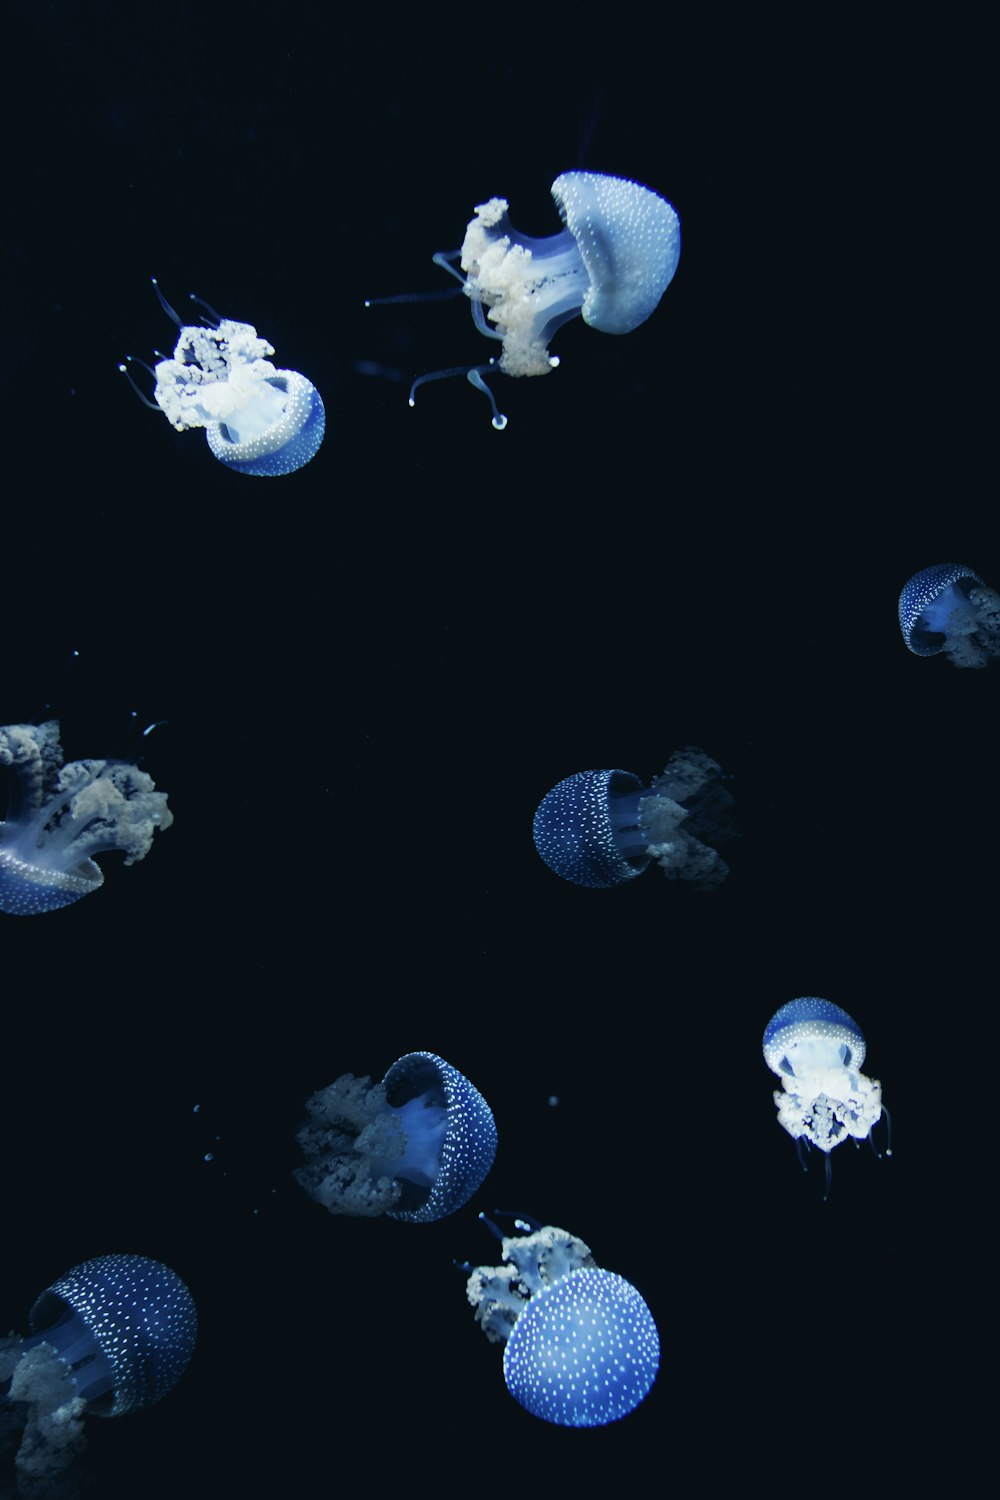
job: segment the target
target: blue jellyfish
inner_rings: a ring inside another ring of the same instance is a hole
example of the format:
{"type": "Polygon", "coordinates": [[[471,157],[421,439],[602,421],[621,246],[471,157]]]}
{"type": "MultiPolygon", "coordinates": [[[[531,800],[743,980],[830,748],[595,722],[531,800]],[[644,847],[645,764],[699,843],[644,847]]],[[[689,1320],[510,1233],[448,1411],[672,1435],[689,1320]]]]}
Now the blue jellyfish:
{"type": "Polygon", "coordinates": [[[69,905],[102,885],[104,877],[93,856],[112,849],[123,850],[127,866],[148,854],[155,830],[169,828],[173,821],[165,793],[157,792],[150,776],[127,762],[88,759],[64,764],[57,720],[38,725],[18,724],[0,727],[0,765],[10,772],[11,788],[5,822],[0,822],[0,910],[13,915],[35,915],[69,905]]]}
{"type": "Polygon", "coordinates": [[[545,1225],[524,1236],[502,1237],[502,1266],[477,1266],[467,1280],[467,1296],[489,1341],[504,1343],[503,1374],[510,1394],[533,1416],[564,1427],[597,1427],[619,1420],[636,1408],[650,1391],[659,1369],[660,1346],[657,1327],[647,1305],[634,1286],[615,1273],[598,1268],[587,1245],[561,1228],[545,1225]]]}
{"type": "Polygon", "coordinates": [[[83,1447],[83,1414],[111,1417],[143,1410],[172,1390],[191,1360],[198,1321],[192,1297],[182,1279],[162,1263],[139,1255],[110,1254],[77,1265],[41,1293],[29,1313],[30,1336],[0,1339],[0,1446],[16,1450],[14,1461],[19,1480],[43,1481],[65,1469],[83,1447]]]}
{"type": "Polygon", "coordinates": [[[635,878],[655,859],[669,878],[685,880],[703,892],[723,882],[729,869],[714,847],[736,836],[729,813],[733,800],[721,783],[721,767],[703,751],[692,746],[671,755],[664,772],[645,788],[634,773],[616,769],[579,772],[561,781],[544,797],[533,818],[533,837],[538,854],[555,873],[576,884],[596,888],[615,886],[635,878]]]}
{"type": "Polygon", "coordinates": [[[215,458],[239,473],[269,477],[288,474],[304,466],[317,453],[325,432],[325,409],[316,387],[300,372],[276,368],[268,359],[276,351],[251,325],[221,318],[196,297],[211,315],[211,322],[187,327],[154,284],[160,304],[181,330],[171,359],[161,358],[155,367],[154,401],[178,431],[202,427],[215,458]]]}
{"type": "Polygon", "coordinates": [[[512,377],[546,375],[560,363],[550,352],[548,346],[560,326],[580,314],[590,327],[609,334],[627,334],[650,318],[676,271],[680,253],[680,222],[672,205],[647,187],[616,176],[577,171],[560,174],[550,188],[565,227],[559,234],[537,239],[520,233],[509,222],[507,201],[498,197],[476,207],[460,250],[435,254],[433,261],[461,281],[479,332],[502,343],[500,359],[468,369],[464,367],[419,376],[410,389],[410,406],[417,388],[428,381],[462,373],[490,399],[495,429],[502,430],[507,424],[482,376],[493,367],[512,377]]]}
{"type": "Polygon", "coordinates": [[[797,1148],[815,1146],[826,1154],[827,1191],[830,1177],[830,1151],[847,1138],[871,1139],[871,1132],[884,1111],[879,1080],[868,1077],[860,1071],[866,1052],[866,1041],[856,1021],[840,1007],[822,998],[801,997],[784,1004],[769,1021],[762,1038],[765,1064],[781,1079],[783,1089],[773,1092],[780,1125],[795,1139],[797,1148]]]}
{"type": "Polygon", "coordinates": [[[988,587],[974,570],[955,564],[938,564],[922,570],[908,580],[901,593],[898,608],[900,626],[906,645],[913,654],[928,656],[944,652],[956,667],[981,668],[1000,655],[1000,594],[988,587]]]}
{"type": "Polygon", "coordinates": [[[333,1214],[366,1217],[382,1216],[423,1224],[447,1216],[465,1204],[487,1176],[496,1154],[497,1134],[493,1116],[483,1096],[463,1075],[433,1052],[409,1052],[394,1062],[379,1085],[347,1073],[307,1100],[308,1121],[297,1137],[307,1162],[293,1174],[309,1195],[333,1214]]]}

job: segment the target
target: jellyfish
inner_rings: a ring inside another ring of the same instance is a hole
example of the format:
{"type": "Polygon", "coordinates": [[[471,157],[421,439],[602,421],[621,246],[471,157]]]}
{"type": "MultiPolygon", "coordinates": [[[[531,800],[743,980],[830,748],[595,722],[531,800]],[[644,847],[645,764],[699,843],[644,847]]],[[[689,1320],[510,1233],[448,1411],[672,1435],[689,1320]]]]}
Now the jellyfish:
{"type": "Polygon", "coordinates": [[[555,1226],[534,1227],[519,1221],[530,1233],[502,1238],[502,1266],[472,1269],[466,1294],[489,1341],[504,1343],[503,1370],[508,1392],[533,1416],[564,1427],[598,1427],[619,1420],[635,1409],[650,1391],[658,1372],[660,1351],[658,1331],[649,1308],[635,1287],[621,1276],[598,1267],[585,1242],[555,1226]]]}
{"type": "Polygon", "coordinates": [[[955,564],[939,564],[924,569],[911,577],[901,592],[898,608],[900,626],[906,645],[913,654],[928,656],[944,652],[956,667],[981,668],[1000,655],[1000,594],[988,587],[974,570],[955,564]]]}
{"type": "Polygon", "coordinates": [[[155,830],[169,828],[173,821],[165,793],[156,791],[151,776],[124,761],[87,759],[64,764],[57,720],[38,725],[16,724],[0,728],[0,765],[10,772],[11,788],[5,822],[0,822],[0,911],[13,915],[34,915],[66,906],[97,889],[105,878],[94,856],[114,848],[124,852],[126,865],[135,864],[149,852],[155,830]]]}
{"type": "Polygon", "coordinates": [[[483,1096],[462,1074],[434,1053],[422,1051],[407,1054],[394,1062],[380,1083],[346,1074],[307,1100],[308,1121],[297,1136],[307,1162],[293,1174],[306,1192],[332,1214],[359,1217],[387,1216],[414,1223],[426,1223],[445,1217],[464,1205],[484,1180],[496,1156],[497,1134],[493,1116],[483,1096]]]}
{"type": "Polygon", "coordinates": [[[228,467],[240,473],[269,477],[287,474],[303,467],[317,453],[325,432],[325,408],[317,390],[305,376],[296,371],[276,368],[269,360],[275,349],[249,324],[221,318],[205,303],[193,297],[212,317],[195,326],[186,326],[153,282],[160,304],[181,330],[172,358],[161,358],[155,367],[154,402],[178,431],[203,427],[213,455],[228,467]]]}
{"type": "Polygon", "coordinates": [[[846,1139],[867,1140],[884,1111],[879,1080],[868,1077],[859,1070],[866,1054],[866,1041],[856,1021],[840,1007],[822,998],[801,997],[784,1004],[769,1021],[762,1038],[765,1064],[782,1080],[782,1089],[773,1092],[780,1125],[794,1138],[801,1155],[801,1142],[825,1152],[827,1192],[830,1179],[830,1151],[846,1139]]]}
{"type": "Polygon", "coordinates": [[[20,1481],[43,1481],[63,1471],[83,1448],[83,1415],[114,1417],[143,1410],[170,1392],[185,1371],[193,1351],[198,1323],[191,1292],[176,1273],[158,1261],[132,1254],[109,1254],[76,1265],[37,1297],[29,1316],[30,1336],[0,1338],[0,1452],[15,1450],[15,1471],[20,1481]]]}
{"type": "MultiPolygon", "coordinates": [[[[410,390],[411,407],[417,387],[431,380],[462,374],[491,401],[493,427],[501,431],[507,423],[483,377],[491,368],[513,377],[546,375],[560,364],[547,347],[560,327],[578,314],[593,329],[610,334],[627,334],[649,319],[677,270],[680,251],[679,219],[671,204],[650,189],[625,178],[573,170],[558,176],[550,189],[565,227],[552,237],[534,238],[518,232],[508,219],[508,201],[496,197],[476,207],[460,250],[435,254],[433,261],[458,279],[469,301],[477,331],[503,345],[499,358],[473,367],[460,367],[418,376],[410,390]]],[[[379,302],[411,299],[382,298],[379,302]]]]}
{"type": "Polygon", "coordinates": [[[684,880],[703,892],[723,882],[729,870],[715,846],[736,836],[730,815],[732,798],[722,784],[722,768],[702,750],[690,746],[671,755],[664,772],[645,788],[636,774],[618,769],[579,772],[559,782],[542,800],[534,816],[533,833],[536,849],[549,868],[565,879],[582,886],[604,888],[624,883],[639,875],[655,859],[669,878],[684,880]]]}

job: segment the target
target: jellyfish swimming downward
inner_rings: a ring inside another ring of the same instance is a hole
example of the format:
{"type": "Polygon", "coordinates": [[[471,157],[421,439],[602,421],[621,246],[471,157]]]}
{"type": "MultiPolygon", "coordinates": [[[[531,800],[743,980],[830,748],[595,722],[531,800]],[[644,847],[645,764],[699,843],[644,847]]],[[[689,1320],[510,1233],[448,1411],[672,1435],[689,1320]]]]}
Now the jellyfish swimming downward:
{"type": "Polygon", "coordinates": [[[307,1162],[293,1174],[306,1192],[332,1214],[359,1217],[381,1216],[417,1223],[433,1222],[463,1206],[484,1180],[496,1156],[497,1134],[492,1112],[481,1093],[462,1074],[434,1053],[422,1051],[407,1054],[392,1064],[380,1084],[348,1073],[307,1100],[308,1121],[297,1136],[307,1162]]]}
{"type": "MultiPolygon", "coordinates": [[[[153,404],[138,392],[146,404],[162,411],[177,431],[203,427],[213,456],[238,473],[267,477],[281,476],[299,470],[316,455],[325,433],[325,409],[316,387],[298,371],[276,368],[269,360],[275,349],[249,324],[219,317],[202,299],[192,298],[211,315],[211,322],[187,326],[163,296],[154,279],[153,285],[161,305],[181,331],[171,358],[161,358],[152,372],[156,381],[153,404]]],[[[125,363],[118,367],[128,376],[125,363]]]]}
{"type": "Polygon", "coordinates": [[[604,889],[636,878],[654,859],[669,878],[682,880],[703,891],[713,889],[725,879],[729,869],[716,848],[737,835],[730,814],[733,800],[723,784],[722,768],[702,750],[690,746],[671,755],[664,772],[647,787],[633,773],[619,769],[582,771],[564,779],[545,795],[533,818],[533,838],[539,855],[552,871],[574,884],[604,889]]]}
{"type": "MultiPolygon", "coordinates": [[[[676,271],[680,254],[680,221],[671,204],[647,187],[622,177],[572,170],[557,177],[550,189],[565,228],[552,236],[537,238],[520,233],[509,221],[507,200],[496,197],[476,207],[460,250],[435,253],[433,261],[458,279],[469,301],[477,331],[503,345],[500,357],[485,364],[458,367],[419,376],[410,387],[410,406],[419,387],[431,381],[462,374],[490,400],[493,427],[502,431],[507,423],[482,375],[494,370],[513,377],[546,375],[560,364],[547,347],[558,329],[577,315],[599,332],[622,335],[633,331],[652,315],[676,271]]],[[[370,299],[368,305],[421,299],[405,296],[370,299]]]]}
{"type": "Polygon", "coordinates": [[[763,1055],[769,1069],[781,1079],[782,1089],[773,1092],[780,1125],[795,1139],[797,1148],[815,1146],[825,1154],[826,1191],[830,1183],[830,1152],[848,1138],[871,1140],[872,1130],[884,1111],[880,1080],[867,1077],[860,1070],[866,1054],[866,1040],[857,1023],[844,1009],[824,999],[811,996],[798,998],[783,1005],[768,1022],[763,1037],[763,1055]]]}
{"type": "Polygon", "coordinates": [[[122,850],[127,866],[142,860],[150,850],[155,830],[167,830],[174,822],[165,797],[148,774],[125,761],[87,759],[64,764],[57,720],[37,725],[17,724],[0,727],[0,767],[7,770],[11,786],[5,818],[0,824],[0,910],[11,915],[35,915],[63,907],[99,888],[105,878],[94,857],[105,851],[122,850]]]}
{"type": "Polygon", "coordinates": [[[660,1340],[653,1316],[637,1289],[621,1276],[598,1267],[586,1243],[561,1228],[518,1223],[532,1232],[505,1237],[490,1224],[502,1244],[502,1266],[473,1268],[467,1282],[467,1296],[489,1341],[504,1343],[503,1370],[508,1391],[531,1415],[558,1425],[578,1428],[603,1426],[625,1417],[643,1401],[654,1383],[659,1368],[660,1340]]]}
{"type": "Polygon", "coordinates": [[[29,1316],[30,1335],[0,1339],[0,1463],[13,1458],[17,1479],[31,1485],[61,1474],[83,1449],[83,1415],[114,1417],[141,1411],[161,1399],[176,1385],[191,1359],[197,1332],[196,1308],[188,1288],[176,1273],[158,1261],[132,1254],[109,1254],[81,1263],[65,1273],[36,1299],[29,1316]]]}

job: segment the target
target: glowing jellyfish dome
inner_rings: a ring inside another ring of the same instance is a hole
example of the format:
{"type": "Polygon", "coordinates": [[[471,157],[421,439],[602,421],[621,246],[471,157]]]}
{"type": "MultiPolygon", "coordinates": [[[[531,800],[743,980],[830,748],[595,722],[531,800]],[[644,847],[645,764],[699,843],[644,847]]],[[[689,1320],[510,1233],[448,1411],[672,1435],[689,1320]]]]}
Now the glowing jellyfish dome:
{"type": "Polygon", "coordinates": [[[553,1424],[576,1428],[605,1426],[627,1416],[644,1400],[656,1379],[660,1357],[659,1334],[651,1312],[637,1289],[621,1276],[598,1267],[584,1242],[561,1228],[546,1225],[526,1234],[502,1237],[502,1266],[473,1268],[467,1283],[467,1296],[489,1341],[504,1343],[503,1369],[508,1391],[530,1414],[553,1424]]]}

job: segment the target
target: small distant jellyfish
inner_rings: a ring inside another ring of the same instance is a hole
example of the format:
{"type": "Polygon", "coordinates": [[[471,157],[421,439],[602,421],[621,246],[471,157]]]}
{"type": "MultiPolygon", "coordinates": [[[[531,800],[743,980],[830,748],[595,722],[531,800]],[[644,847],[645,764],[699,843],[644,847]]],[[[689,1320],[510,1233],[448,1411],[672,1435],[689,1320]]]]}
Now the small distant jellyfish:
{"type": "Polygon", "coordinates": [[[193,299],[212,314],[210,322],[188,327],[153,284],[162,306],[181,331],[171,358],[161,358],[155,367],[154,401],[177,431],[204,427],[211,451],[223,464],[239,473],[269,477],[288,474],[302,468],[318,451],[325,432],[325,409],[316,387],[300,372],[276,368],[268,359],[276,351],[250,324],[220,318],[199,299],[193,299]]]}
{"type": "Polygon", "coordinates": [[[386,1216],[414,1223],[435,1222],[463,1206],[483,1182],[496,1156],[497,1134],[493,1116],[483,1096],[463,1075],[433,1052],[412,1052],[395,1061],[379,1084],[347,1073],[307,1100],[308,1121],[297,1137],[307,1162],[293,1174],[306,1192],[332,1214],[359,1217],[386,1216]]]}
{"type": "Polygon", "coordinates": [[[545,375],[560,364],[547,347],[560,327],[578,315],[593,329],[610,334],[627,334],[645,322],[654,311],[677,270],[680,252],[680,222],[672,205],[650,189],[626,178],[580,171],[561,173],[550,189],[565,227],[550,237],[535,238],[518,232],[507,217],[508,201],[499,197],[477,206],[460,251],[436,253],[433,261],[458,279],[469,301],[478,332],[503,344],[499,359],[472,368],[460,367],[417,377],[410,390],[410,406],[420,384],[461,373],[490,400],[494,427],[501,431],[507,424],[482,376],[493,368],[512,377],[545,375]]]}
{"type": "Polygon", "coordinates": [[[814,1146],[826,1154],[827,1191],[830,1177],[830,1151],[849,1137],[859,1140],[871,1139],[871,1132],[883,1113],[880,1080],[869,1078],[859,1070],[866,1056],[866,1041],[856,1021],[839,1006],[818,997],[802,997],[784,1004],[770,1020],[763,1035],[763,1055],[768,1068],[781,1079],[783,1089],[773,1092],[780,1123],[799,1145],[814,1146]]]}
{"type": "Polygon", "coordinates": [[[905,643],[912,653],[923,656],[945,653],[956,667],[981,668],[1000,655],[1000,594],[988,587],[974,570],[955,564],[939,564],[921,570],[908,581],[901,593],[898,608],[900,626],[905,643]]]}
{"type": "Polygon", "coordinates": [[[598,1268],[586,1243],[562,1229],[545,1225],[526,1235],[502,1237],[502,1266],[473,1268],[467,1283],[467,1296],[489,1341],[504,1343],[503,1372],[508,1391],[531,1415],[558,1425],[579,1428],[604,1426],[625,1417],[643,1401],[657,1377],[660,1355],[659,1333],[648,1306],[634,1286],[615,1273],[598,1268]]]}
{"type": "Polygon", "coordinates": [[[0,727],[0,767],[7,770],[11,790],[5,820],[0,823],[0,911],[13,915],[35,915],[66,906],[97,889],[105,878],[94,857],[104,851],[123,850],[126,865],[135,864],[149,852],[155,831],[168,829],[173,821],[165,793],[156,791],[153,778],[128,762],[88,759],[64,764],[57,720],[39,725],[17,724],[0,727]]]}
{"type": "Polygon", "coordinates": [[[76,1265],[39,1296],[29,1314],[30,1336],[0,1338],[0,1451],[13,1452],[17,1479],[28,1485],[47,1482],[65,1471],[83,1448],[83,1415],[114,1417],[143,1410],[164,1397],[177,1383],[190,1361],[196,1339],[197,1317],[191,1293],[178,1275],[162,1263],[139,1255],[110,1254],[76,1265]]]}
{"type": "Polygon", "coordinates": [[[729,870],[715,847],[736,837],[730,814],[733,799],[722,784],[722,768],[698,747],[687,747],[671,756],[663,773],[646,788],[635,774],[620,769],[579,772],[561,781],[543,798],[533,818],[533,838],[540,857],[557,875],[578,885],[602,889],[629,881],[642,873],[653,859],[670,879],[681,879],[706,892],[723,882],[729,870]]]}

